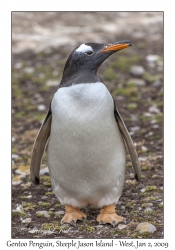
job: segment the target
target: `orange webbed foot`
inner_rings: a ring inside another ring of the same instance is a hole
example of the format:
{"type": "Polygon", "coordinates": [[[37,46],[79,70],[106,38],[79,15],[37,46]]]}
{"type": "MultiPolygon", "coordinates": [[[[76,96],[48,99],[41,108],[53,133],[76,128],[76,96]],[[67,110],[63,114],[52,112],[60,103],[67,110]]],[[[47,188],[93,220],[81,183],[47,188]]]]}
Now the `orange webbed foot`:
{"type": "Polygon", "coordinates": [[[76,226],[77,219],[78,220],[84,220],[82,219],[87,217],[86,214],[79,210],[81,209],[77,208],[67,205],[65,205],[65,214],[61,221],[61,224],[68,223],[74,226],[76,226]]]}
{"type": "Polygon", "coordinates": [[[98,215],[96,219],[100,224],[104,224],[108,223],[112,225],[114,228],[119,222],[123,222],[124,218],[120,216],[117,215],[115,211],[115,206],[114,204],[112,205],[106,206],[102,209],[100,210],[100,214],[98,215]]]}

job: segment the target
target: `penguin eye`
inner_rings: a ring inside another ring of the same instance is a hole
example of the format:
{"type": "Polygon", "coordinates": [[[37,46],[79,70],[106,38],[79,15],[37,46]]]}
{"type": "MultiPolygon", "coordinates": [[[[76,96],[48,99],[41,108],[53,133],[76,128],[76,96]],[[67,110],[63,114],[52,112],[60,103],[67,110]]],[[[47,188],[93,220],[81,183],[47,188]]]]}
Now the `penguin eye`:
{"type": "Polygon", "coordinates": [[[88,51],[85,53],[89,56],[91,56],[93,53],[93,51],[88,51]]]}

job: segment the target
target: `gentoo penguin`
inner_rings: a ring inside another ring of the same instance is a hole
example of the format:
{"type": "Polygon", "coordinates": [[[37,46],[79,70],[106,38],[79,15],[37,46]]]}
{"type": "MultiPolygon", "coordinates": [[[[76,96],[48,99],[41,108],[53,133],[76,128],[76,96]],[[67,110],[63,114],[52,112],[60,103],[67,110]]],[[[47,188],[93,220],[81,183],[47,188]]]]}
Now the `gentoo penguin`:
{"type": "Polygon", "coordinates": [[[60,223],[69,223],[76,226],[76,220],[81,220],[87,216],[80,209],[89,204],[97,208],[101,208],[96,220],[101,224],[109,223],[114,226],[119,222],[123,221],[123,217],[117,215],[115,211],[115,206],[121,195],[124,183],[125,172],[126,154],[125,144],[127,146],[135,173],[136,180],[141,179],[141,173],[137,154],[131,138],[121,117],[117,109],[113,98],[97,73],[99,66],[111,55],[115,52],[133,45],[131,41],[126,40],[107,45],[95,43],[88,43],[82,44],[73,50],[69,56],[65,65],[61,82],[57,91],[53,97],[46,117],[40,129],[34,144],[31,160],[31,179],[35,184],[39,184],[39,177],[40,165],[45,146],[48,140],[48,164],[52,186],[56,195],[59,200],[65,207],[65,214],[60,223]]]}

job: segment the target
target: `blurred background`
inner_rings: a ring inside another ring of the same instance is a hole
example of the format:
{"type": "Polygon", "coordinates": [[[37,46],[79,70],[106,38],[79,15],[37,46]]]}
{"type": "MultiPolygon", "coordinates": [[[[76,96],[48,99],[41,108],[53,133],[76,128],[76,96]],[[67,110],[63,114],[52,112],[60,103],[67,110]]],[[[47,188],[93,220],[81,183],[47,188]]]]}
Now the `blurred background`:
{"type": "MultiPolygon", "coordinates": [[[[47,111],[50,102],[59,85],[66,60],[71,51],[80,44],[89,42],[108,43],[124,40],[129,40],[133,41],[133,46],[114,54],[103,63],[98,71],[100,76],[116,101],[117,106],[124,120],[136,146],[142,170],[142,179],[140,183],[135,182],[129,155],[127,159],[126,178],[123,194],[118,205],[119,214],[127,218],[127,226],[122,232],[118,227],[117,231],[106,226],[105,238],[118,237],[119,233],[125,238],[138,237],[134,230],[139,222],[147,221],[154,224],[157,230],[153,233],[147,232],[146,236],[153,238],[163,238],[163,224],[162,220],[163,194],[163,39],[163,12],[12,12],[12,154],[13,226],[12,236],[17,238],[24,237],[56,237],[50,228],[50,235],[45,233],[47,227],[46,222],[53,223],[52,227],[56,232],[60,226],[54,221],[63,213],[63,209],[56,199],[51,188],[47,165],[47,156],[45,152],[41,168],[41,178],[42,184],[36,187],[30,182],[29,169],[32,146],[47,111]],[[36,213],[41,210],[45,210],[45,214],[36,213]],[[42,200],[45,205],[41,206],[42,200]]],[[[99,237],[99,230],[92,215],[90,229],[85,228],[76,232],[70,228],[66,235],[66,229],[58,232],[57,237],[75,237],[79,235],[83,237],[99,237]]],[[[97,212],[93,209],[95,217],[97,212]]]]}

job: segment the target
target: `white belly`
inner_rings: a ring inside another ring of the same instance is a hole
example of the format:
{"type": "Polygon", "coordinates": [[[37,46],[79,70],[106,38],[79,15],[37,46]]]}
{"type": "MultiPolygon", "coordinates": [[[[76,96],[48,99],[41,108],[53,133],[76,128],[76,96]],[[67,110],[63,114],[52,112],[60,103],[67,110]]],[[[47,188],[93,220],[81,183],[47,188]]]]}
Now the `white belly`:
{"type": "Polygon", "coordinates": [[[51,133],[48,148],[48,162],[52,184],[56,195],[62,204],[66,204],[78,207],[82,207],[89,203],[97,207],[101,207],[108,204],[117,203],[122,191],[124,182],[125,165],[126,155],[125,146],[114,116],[114,104],[111,95],[103,83],[94,83],[92,84],[80,84],[69,87],[60,88],[55,94],[51,104],[52,114],[52,120],[51,133]]]}

